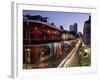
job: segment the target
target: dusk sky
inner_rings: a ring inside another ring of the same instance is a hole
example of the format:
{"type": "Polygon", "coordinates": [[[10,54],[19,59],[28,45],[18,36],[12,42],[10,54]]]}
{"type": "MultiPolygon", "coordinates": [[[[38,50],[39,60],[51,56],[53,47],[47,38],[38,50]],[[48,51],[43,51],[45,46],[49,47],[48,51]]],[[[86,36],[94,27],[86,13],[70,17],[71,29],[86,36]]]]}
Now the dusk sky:
{"type": "Polygon", "coordinates": [[[84,21],[88,20],[88,19],[91,14],[89,13],[82,13],[68,12],[61,12],[47,11],[40,11],[28,10],[24,10],[23,13],[23,15],[34,15],[32,16],[37,15],[41,15],[43,17],[48,17],[49,18],[48,22],[51,23],[53,22],[57,27],[60,27],[60,25],[64,27],[64,30],[69,30],[69,25],[73,25],[75,23],[79,24],[78,25],[78,32],[82,32],[83,34],[83,31],[84,21]]]}

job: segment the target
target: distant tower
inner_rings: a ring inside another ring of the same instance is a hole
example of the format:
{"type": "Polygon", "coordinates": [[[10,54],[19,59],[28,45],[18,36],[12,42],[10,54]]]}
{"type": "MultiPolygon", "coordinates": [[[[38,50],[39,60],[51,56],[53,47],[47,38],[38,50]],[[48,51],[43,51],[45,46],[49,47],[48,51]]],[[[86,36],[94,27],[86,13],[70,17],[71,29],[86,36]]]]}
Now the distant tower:
{"type": "Polygon", "coordinates": [[[77,33],[77,29],[78,31],[77,25],[78,27],[77,23],[72,24],[74,25],[70,25],[70,30],[71,32],[75,32],[76,35],[77,33]]]}
{"type": "Polygon", "coordinates": [[[69,27],[70,31],[73,31],[73,25],[70,25],[69,27]]]}
{"type": "Polygon", "coordinates": [[[83,35],[85,43],[89,45],[91,44],[91,17],[90,15],[88,20],[84,22],[83,35]]]}
{"type": "Polygon", "coordinates": [[[77,25],[78,27],[77,23],[74,23],[73,28],[74,26],[74,31],[77,35],[77,29],[78,31],[77,25]]]}

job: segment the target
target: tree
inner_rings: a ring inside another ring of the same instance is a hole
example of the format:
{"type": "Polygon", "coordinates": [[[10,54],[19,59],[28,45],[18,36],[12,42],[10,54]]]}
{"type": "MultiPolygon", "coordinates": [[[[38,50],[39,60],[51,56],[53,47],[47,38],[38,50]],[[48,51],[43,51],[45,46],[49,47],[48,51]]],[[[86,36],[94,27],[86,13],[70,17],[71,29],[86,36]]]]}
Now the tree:
{"type": "Polygon", "coordinates": [[[63,30],[64,30],[63,26],[60,26],[60,29],[63,30]]]}

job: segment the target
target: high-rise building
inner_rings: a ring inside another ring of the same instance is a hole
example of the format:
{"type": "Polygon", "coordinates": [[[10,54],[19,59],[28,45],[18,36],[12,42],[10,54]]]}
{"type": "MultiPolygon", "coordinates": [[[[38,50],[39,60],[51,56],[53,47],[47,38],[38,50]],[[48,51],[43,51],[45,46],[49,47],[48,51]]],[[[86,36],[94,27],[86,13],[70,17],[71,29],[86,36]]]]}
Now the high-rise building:
{"type": "Polygon", "coordinates": [[[70,25],[69,27],[70,31],[73,31],[73,25],[70,25]]]}
{"type": "Polygon", "coordinates": [[[77,23],[72,24],[74,25],[70,25],[70,31],[75,33],[76,35],[77,33],[77,29],[78,31],[77,25],[78,27],[77,23]]]}
{"type": "Polygon", "coordinates": [[[74,23],[74,25],[73,23],[74,31],[77,35],[77,29],[78,31],[77,25],[78,27],[77,23],[74,23]]]}
{"type": "Polygon", "coordinates": [[[91,16],[88,17],[90,18],[86,21],[84,23],[83,35],[85,43],[89,45],[91,44],[91,16]]]}

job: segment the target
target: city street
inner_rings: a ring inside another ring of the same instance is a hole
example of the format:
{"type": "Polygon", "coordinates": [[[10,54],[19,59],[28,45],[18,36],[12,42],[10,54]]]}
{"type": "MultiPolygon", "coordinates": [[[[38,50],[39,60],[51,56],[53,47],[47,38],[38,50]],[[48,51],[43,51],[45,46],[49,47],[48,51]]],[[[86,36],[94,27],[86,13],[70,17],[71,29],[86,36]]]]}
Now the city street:
{"type": "Polygon", "coordinates": [[[71,40],[70,43],[71,43],[69,48],[67,47],[65,52],[64,53],[64,54],[57,58],[56,55],[50,56],[46,56],[43,58],[40,59],[44,61],[40,62],[38,63],[40,64],[31,64],[33,65],[27,64],[27,68],[38,68],[36,67],[45,68],[53,68],[51,67],[55,68],[53,67],[57,68],[56,67],[60,68],[64,67],[62,68],[69,67],[74,67],[81,66],[79,67],[83,66],[87,66],[91,65],[91,57],[90,59],[91,56],[90,51],[91,51],[89,47],[85,47],[87,46],[82,42],[82,39],[78,38],[80,39],[71,40]]]}
{"type": "Polygon", "coordinates": [[[86,49],[86,47],[82,49],[85,50],[80,52],[79,50],[83,47],[81,46],[80,48],[81,43],[82,45],[82,40],[78,39],[76,45],[72,50],[69,55],[65,57],[61,63],[60,63],[58,67],[60,68],[61,67],[69,67],[82,66],[89,66],[91,63],[91,58],[90,60],[91,54],[90,49],[88,46],[86,49]],[[84,51],[88,53],[86,54],[84,54],[84,51]]]}
{"type": "Polygon", "coordinates": [[[76,44],[74,45],[76,45],[69,54],[70,55],[66,56],[66,58],[62,61],[58,67],[69,67],[72,66],[70,67],[75,66],[79,66],[79,62],[78,58],[79,60],[78,56],[79,57],[77,53],[77,51],[81,42],[80,40],[77,40],[76,44]]]}

